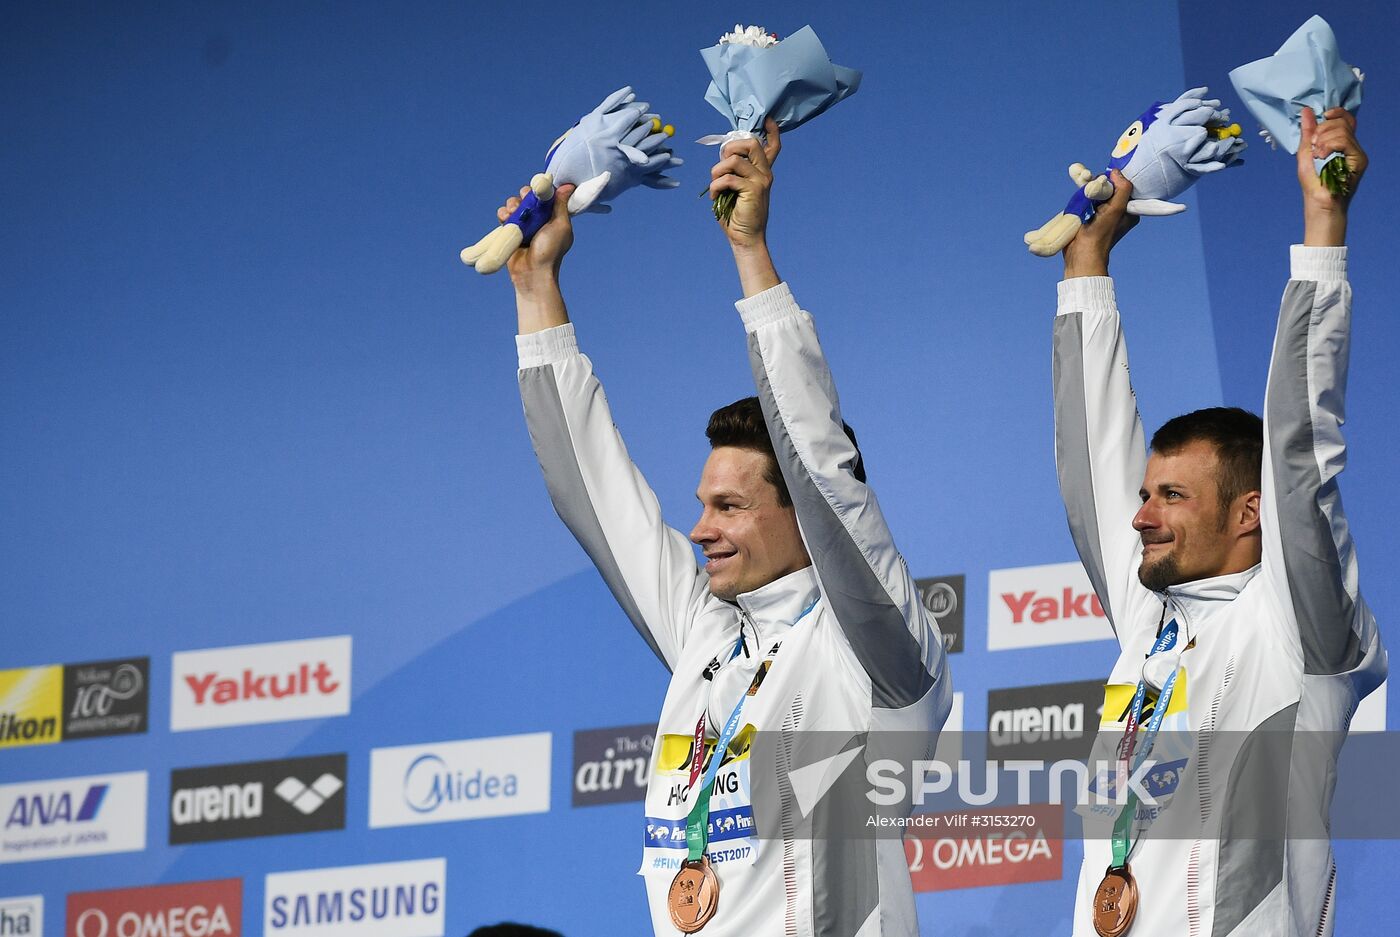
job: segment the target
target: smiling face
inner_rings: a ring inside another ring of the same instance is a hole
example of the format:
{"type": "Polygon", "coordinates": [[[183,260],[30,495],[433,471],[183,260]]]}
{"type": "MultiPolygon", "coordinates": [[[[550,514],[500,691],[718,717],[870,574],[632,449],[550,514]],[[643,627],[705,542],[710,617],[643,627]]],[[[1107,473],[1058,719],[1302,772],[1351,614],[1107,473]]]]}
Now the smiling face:
{"type": "Polygon", "coordinates": [[[1220,503],[1220,463],[1214,444],[1198,439],[1169,454],[1151,452],[1140,496],[1143,504],[1132,521],[1144,544],[1138,578],[1145,587],[1160,592],[1170,586],[1245,570],[1259,561],[1258,509],[1259,491],[1244,492],[1229,505],[1220,503]]]}
{"type": "Polygon", "coordinates": [[[704,467],[697,492],[702,513],[689,538],[703,549],[711,593],[727,602],[811,564],[801,538],[793,506],[781,506],[777,488],[765,477],[772,460],[767,454],[754,450],[729,446],[713,448],[704,467]]]}

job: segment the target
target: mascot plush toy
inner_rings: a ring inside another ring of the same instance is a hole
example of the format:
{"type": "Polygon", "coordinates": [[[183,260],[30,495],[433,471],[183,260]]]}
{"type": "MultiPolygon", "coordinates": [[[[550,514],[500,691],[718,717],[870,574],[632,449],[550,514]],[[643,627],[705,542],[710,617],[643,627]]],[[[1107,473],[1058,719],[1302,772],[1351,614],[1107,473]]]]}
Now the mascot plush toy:
{"type": "MultiPolygon", "coordinates": [[[[1172,103],[1156,103],[1124,130],[1111,154],[1107,169],[1117,169],[1133,184],[1133,194],[1126,211],[1140,215],[1167,215],[1182,212],[1187,206],[1169,201],[1187,190],[1201,175],[1221,170],[1237,162],[1244,147],[1240,125],[1230,123],[1229,110],[1220,110],[1221,101],[1202,99],[1209,89],[1202,87],[1185,92],[1172,103]]],[[[1032,254],[1050,257],[1062,250],[1094,216],[1097,204],[1110,198],[1114,188],[1106,173],[1095,177],[1082,163],[1069,166],[1070,177],[1079,188],[1064,209],[1039,229],[1026,233],[1024,239],[1032,254]]]]}
{"type": "Polygon", "coordinates": [[[649,103],[636,101],[632,88],[625,87],[612,94],[552,144],[545,158],[545,170],[531,178],[530,191],[506,222],[460,254],[462,261],[484,275],[497,271],[517,248],[527,244],[552,215],[556,186],[566,184],[576,185],[567,207],[571,214],[589,211],[603,214],[611,210],[607,203],[627,189],[640,184],[655,188],[674,188],[680,182],[662,174],[664,170],[683,164],[665,145],[675,130],[648,111],[649,103]]]}

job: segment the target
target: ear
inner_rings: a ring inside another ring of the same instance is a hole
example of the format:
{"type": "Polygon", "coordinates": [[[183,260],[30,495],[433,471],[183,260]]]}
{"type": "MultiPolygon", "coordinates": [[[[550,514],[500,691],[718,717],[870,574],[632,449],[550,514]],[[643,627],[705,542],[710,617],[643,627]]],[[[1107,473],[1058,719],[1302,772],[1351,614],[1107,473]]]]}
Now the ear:
{"type": "Polygon", "coordinates": [[[1261,491],[1251,491],[1240,496],[1235,500],[1234,518],[1240,533],[1244,535],[1250,535],[1258,533],[1260,526],[1260,513],[1261,491]]]}

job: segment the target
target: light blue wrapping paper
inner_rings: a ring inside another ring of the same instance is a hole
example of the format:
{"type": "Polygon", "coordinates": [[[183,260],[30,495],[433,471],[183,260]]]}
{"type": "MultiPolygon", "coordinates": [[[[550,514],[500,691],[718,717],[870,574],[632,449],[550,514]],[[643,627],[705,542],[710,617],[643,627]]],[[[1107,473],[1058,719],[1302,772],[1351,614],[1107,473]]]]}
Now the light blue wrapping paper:
{"type": "MultiPolygon", "coordinates": [[[[1290,153],[1296,153],[1300,142],[1300,108],[1311,107],[1319,117],[1327,109],[1341,106],[1354,113],[1359,109],[1362,99],[1362,82],[1340,55],[1333,30],[1325,20],[1315,15],[1294,32],[1275,54],[1239,67],[1230,72],[1230,79],[1249,111],[1276,142],[1290,153]]],[[[1325,163],[1325,159],[1316,161],[1318,167],[1325,163]]]]}
{"type": "Polygon", "coordinates": [[[732,129],[740,131],[760,131],[766,116],[772,116],[785,133],[822,113],[857,90],[862,76],[859,71],[833,64],[811,26],[804,27],[766,50],[740,44],[720,44],[700,51],[712,78],[704,98],[730,122],[732,129]]]}

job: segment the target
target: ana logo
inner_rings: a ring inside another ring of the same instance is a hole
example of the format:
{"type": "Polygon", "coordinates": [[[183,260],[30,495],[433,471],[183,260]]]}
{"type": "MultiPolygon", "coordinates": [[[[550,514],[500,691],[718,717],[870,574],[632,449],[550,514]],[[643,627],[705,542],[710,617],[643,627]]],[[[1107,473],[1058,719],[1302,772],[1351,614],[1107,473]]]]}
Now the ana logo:
{"type": "Polygon", "coordinates": [[[443,937],[446,893],[446,859],[434,859],[268,874],[265,881],[264,936],[288,937],[443,937]]]}
{"type": "Polygon", "coordinates": [[[238,937],[241,933],[242,890],[240,879],[219,880],[69,894],[68,900],[66,937],[238,937]]]}
{"type": "Polygon", "coordinates": [[[131,659],[68,665],[64,667],[63,735],[65,740],[84,737],[93,737],[146,732],[149,706],[149,658],[131,659]]]}
{"type": "Polygon", "coordinates": [[[370,827],[378,827],[437,822],[548,811],[551,734],[536,734],[377,749],[371,752],[370,827]]]}
{"type": "Polygon", "coordinates": [[[61,737],[60,724],[62,709],[62,667],[46,666],[0,671],[0,748],[59,742],[61,737]]]}
{"type": "Polygon", "coordinates": [[[51,791],[44,793],[36,793],[27,797],[22,794],[15,799],[5,825],[6,830],[16,827],[45,826],[61,823],[88,822],[96,817],[109,788],[108,784],[94,784],[89,786],[75,810],[73,793],[69,790],[51,791]]]}
{"type": "Polygon", "coordinates": [[[8,898],[0,898],[0,937],[43,937],[43,896],[32,896],[8,898]]]}
{"type": "Polygon", "coordinates": [[[916,579],[915,584],[923,605],[936,621],[942,634],[946,653],[962,652],[964,643],[964,612],[965,576],[961,574],[916,579]]]}
{"type": "Polygon", "coordinates": [[[173,660],[171,727],[174,731],[348,714],[350,705],[351,640],[350,636],[176,653],[173,660]]]}
{"type": "Polygon", "coordinates": [[[174,844],[343,829],[345,818],[345,798],[341,795],[346,779],[346,755],[340,754],[305,758],[201,767],[172,771],[170,817],[170,844],[174,844]],[[314,778],[309,785],[302,778],[314,778]]]}
{"type": "Polygon", "coordinates": [[[940,831],[933,833],[910,833],[905,840],[906,854],[915,891],[932,891],[1055,880],[1063,876],[1063,807],[1040,804],[961,811],[926,815],[931,822],[915,829],[940,831]]]}
{"type": "Polygon", "coordinates": [[[1081,565],[1077,562],[991,571],[989,578],[988,647],[993,650],[1071,643],[1113,638],[1112,629],[1081,565]]]}
{"type": "Polygon", "coordinates": [[[144,849],[147,777],[144,771],[0,785],[0,817],[4,818],[0,834],[0,863],[15,862],[144,849]]]}
{"type": "Polygon", "coordinates": [[[1067,683],[994,690],[988,692],[988,757],[1001,760],[1014,759],[1051,760],[1084,758],[1088,756],[1093,734],[1097,731],[1104,687],[1096,681],[1079,681],[1067,683]]]}
{"type": "Polygon", "coordinates": [[[575,732],[573,739],[573,807],[643,800],[647,789],[649,764],[655,736],[654,726],[649,723],[629,726],[575,732]]]}

